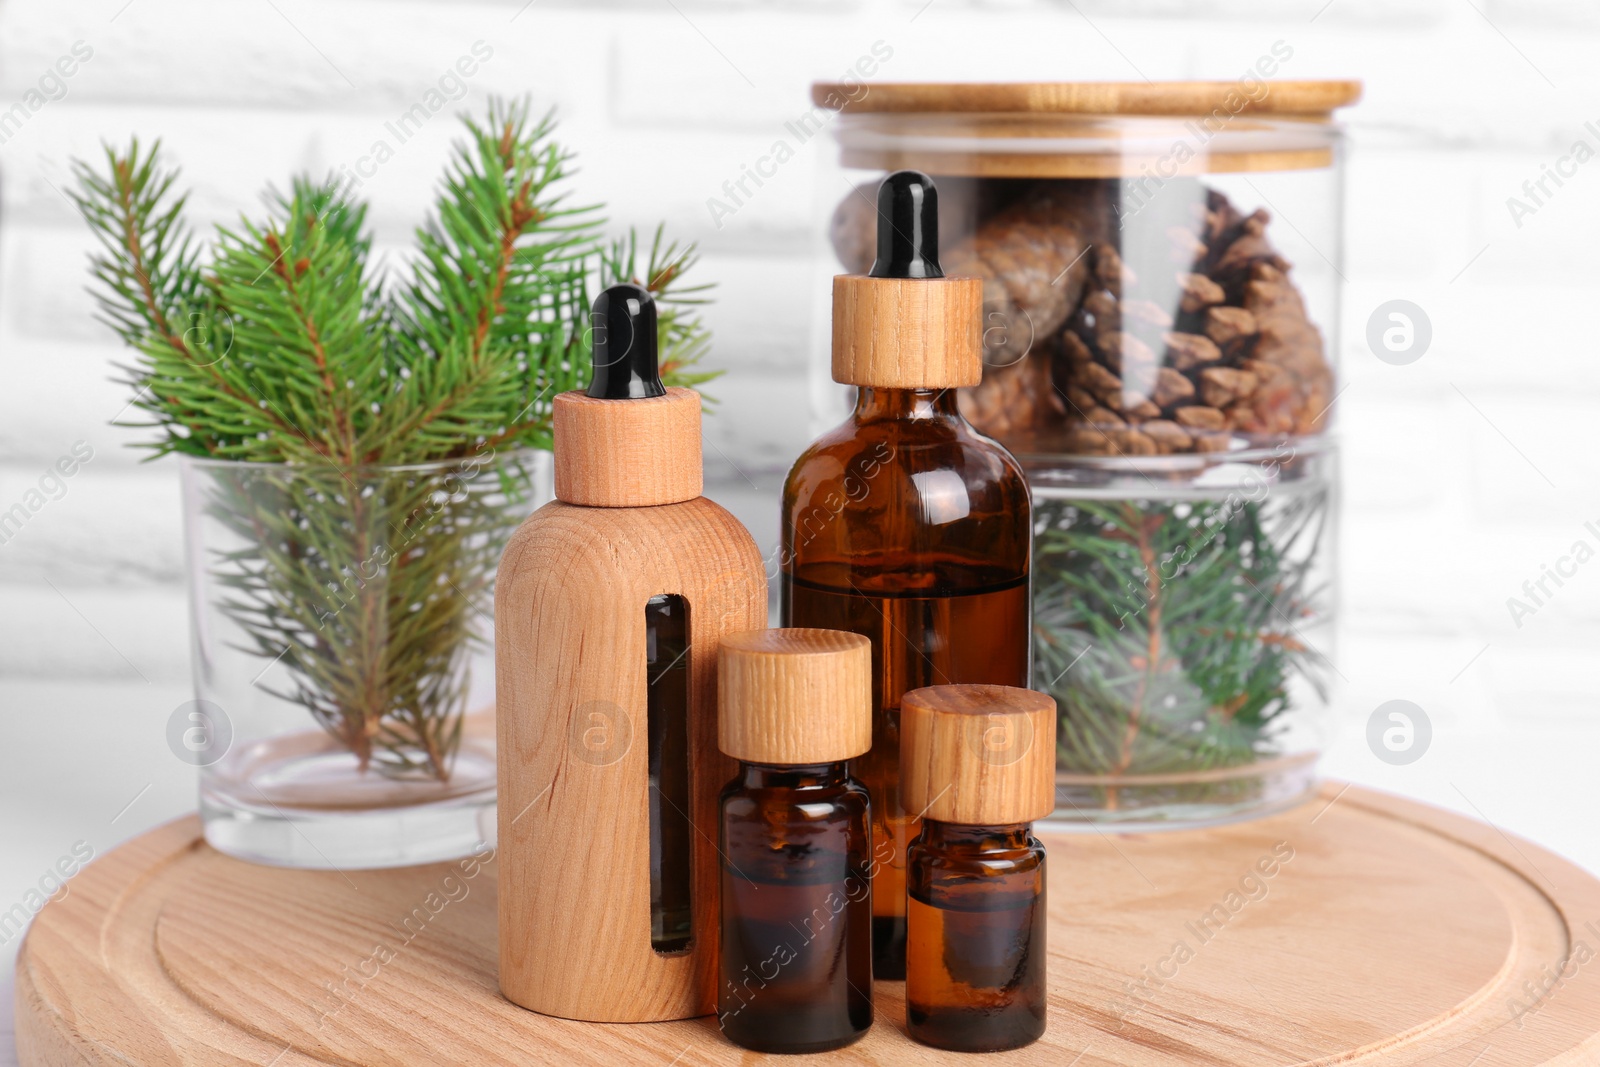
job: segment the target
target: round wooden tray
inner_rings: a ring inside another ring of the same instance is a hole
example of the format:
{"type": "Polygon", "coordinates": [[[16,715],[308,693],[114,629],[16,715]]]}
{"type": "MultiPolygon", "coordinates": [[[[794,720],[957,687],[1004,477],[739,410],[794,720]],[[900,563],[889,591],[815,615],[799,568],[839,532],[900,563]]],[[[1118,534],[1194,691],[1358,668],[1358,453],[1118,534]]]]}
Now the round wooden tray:
{"type": "MultiPolygon", "coordinates": [[[[991,1062],[1079,1067],[1110,1065],[1442,1064],[1463,1067],[1600,1063],[1600,963],[1589,959],[1600,938],[1600,883],[1560,857],[1467,819],[1366,790],[1329,785],[1313,803],[1258,822],[1164,835],[1050,835],[1050,1017],[1045,1040],[991,1062]]],[[[164,826],[98,859],[36,918],[17,964],[17,1043],[22,1065],[300,1065],[747,1064],[762,1060],[723,1041],[713,1019],[633,1026],[571,1023],[522,1011],[497,996],[495,976],[495,890],[492,863],[343,873],[266,869],[225,858],[204,845],[193,817],[164,826]]],[[[913,1045],[904,1035],[902,985],[878,984],[878,1023],[863,1042],[820,1059],[861,1065],[955,1063],[962,1058],[913,1045]]]]}

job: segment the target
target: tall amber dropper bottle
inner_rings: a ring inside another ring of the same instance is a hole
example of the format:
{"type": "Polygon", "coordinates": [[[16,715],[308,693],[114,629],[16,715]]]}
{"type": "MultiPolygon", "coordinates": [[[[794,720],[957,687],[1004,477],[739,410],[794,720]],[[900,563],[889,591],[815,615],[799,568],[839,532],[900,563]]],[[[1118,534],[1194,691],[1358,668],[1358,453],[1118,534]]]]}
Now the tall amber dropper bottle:
{"type": "Polygon", "coordinates": [[[785,483],[780,561],[783,626],[851,630],[872,640],[873,747],[852,769],[870,790],[873,818],[874,967],[878,978],[905,977],[906,856],[919,813],[903,809],[899,791],[900,705],[904,692],[932,685],[979,683],[1024,687],[1028,683],[1031,516],[1028,490],[1020,466],[1001,446],[980,434],[958,413],[955,390],[981,378],[982,283],[976,278],[945,277],[938,262],[936,190],[930,178],[912,170],[887,176],[878,192],[877,258],[868,275],[839,275],[834,282],[832,367],[834,380],[859,387],[850,419],[820,438],[797,460],[785,483]]]}

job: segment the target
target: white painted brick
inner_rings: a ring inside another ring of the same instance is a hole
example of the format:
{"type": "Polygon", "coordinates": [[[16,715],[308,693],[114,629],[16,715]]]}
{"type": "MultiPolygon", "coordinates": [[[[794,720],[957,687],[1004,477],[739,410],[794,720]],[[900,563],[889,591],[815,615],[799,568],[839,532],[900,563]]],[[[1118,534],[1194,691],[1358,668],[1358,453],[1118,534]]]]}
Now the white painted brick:
{"type": "Polygon", "coordinates": [[[1464,480],[1453,475],[1455,456],[1444,434],[1445,413],[1441,406],[1401,402],[1368,389],[1348,388],[1340,399],[1342,498],[1346,514],[1354,517],[1407,516],[1411,521],[1424,522],[1440,516],[1453,500],[1464,496],[1464,480]]]}
{"type": "Polygon", "coordinates": [[[39,123],[0,150],[0,159],[17,161],[4,190],[4,205],[24,226],[43,224],[54,244],[65,239],[73,255],[89,249],[93,241],[75,206],[63,195],[74,188],[68,162],[76,157],[103,171],[103,141],[123,150],[134,135],[146,144],[159,137],[167,164],[182,171],[176,188],[190,193],[187,216],[196,230],[209,234],[216,223],[235,226],[242,212],[255,219],[264,215],[261,196],[268,185],[283,189],[292,175],[304,173],[319,177],[358,165],[381,138],[395,150],[392,157],[356,188],[370,203],[368,221],[380,241],[407,242],[433,198],[452,144],[464,135],[457,113],[482,117],[488,96],[475,90],[448,111],[442,111],[403,143],[386,126],[395,114],[378,112],[320,114],[313,123],[290,112],[245,113],[169,106],[125,108],[96,104],[41,114],[39,123]]]}
{"type": "Polygon", "coordinates": [[[1470,729],[1441,731],[1428,752],[1414,764],[1396,767],[1383,764],[1367,749],[1364,724],[1374,705],[1351,709],[1338,740],[1321,765],[1328,775],[1422,800],[1479,821],[1489,820],[1504,833],[1520,834],[1566,856],[1595,873],[1600,873],[1600,839],[1593,833],[1592,766],[1600,731],[1562,728],[1470,729]]]}
{"type": "Polygon", "coordinates": [[[189,676],[189,631],[186,595],[176,586],[97,588],[9,584],[4,588],[8,611],[0,615],[0,676],[41,678],[62,677],[117,679],[139,686],[185,679],[189,676]]]}
{"type": "Polygon", "coordinates": [[[696,134],[694,152],[683,152],[683,134],[660,130],[629,132],[625,137],[588,122],[568,125],[569,143],[578,151],[582,170],[577,180],[584,199],[606,202],[609,217],[617,227],[632,225],[649,232],[662,220],[676,236],[700,241],[704,250],[737,251],[743,255],[800,254],[809,247],[813,217],[812,187],[816,177],[815,153],[829,148],[818,137],[806,146],[717,227],[706,200],[725,197],[723,183],[739,178],[742,166],[751,164],[771,146],[766,135],[696,134]]]}
{"type": "Polygon", "coordinates": [[[1365,720],[1377,706],[1391,699],[1408,699],[1424,708],[1436,728],[1453,729],[1481,728],[1493,722],[1496,713],[1489,688],[1481,682],[1486,665],[1482,659],[1474,660],[1488,639],[1467,633],[1448,635],[1419,634],[1408,639],[1406,657],[1394,656],[1395,634],[1392,629],[1362,628],[1348,623],[1341,628],[1337,654],[1339,669],[1346,679],[1336,704],[1337,714],[1365,727],[1365,720]]]}
{"type": "Polygon", "coordinates": [[[1482,246],[1484,240],[1461,225],[1475,204],[1472,192],[1481,157],[1420,149],[1369,148],[1358,143],[1349,154],[1346,182],[1347,225],[1345,271],[1352,280],[1363,282],[1398,275],[1413,283],[1418,277],[1434,277],[1447,282],[1482,246]]]}
{"type": "Polygon", "coordinates": [[[611,34],[606,21],[576,10],[535,6],[513,20],[518,8],[499,4],[415,4],[399,10],[373,0],[318,4],[289,0],[273,5],[219,6],[192,0],[135,0],[112,24],[85,11],[63,20],[60,6],[36,1],[7,4],[0,23],[7,40],[6,95],[23,89],[77,38],[87,41],[96,53],[70,81],[69,100],[163,102],[205,107],[367,109],[390,110],[411,105],[481,39],[495,53],[469,81],[544,98],[572,95],[574,103],[599,97],[594,40],[611,34]]]}
{"type": "Polygon", "coordinates": [[[111,381],[111,360],[123,358],[115,340],[98,346],[0,336],[0,377],[6,384],[0,391],[0,460],[41,467],[54,461],[74,440],[86,440],[96,451],[95,463],[106,467],[127,466],[140,457],[125,447],[147,437],[147,432],[108,425],[118,417],[137,419],[139,412],[128,407],[130,391],[111,381]]]}
{"type": "Polygon", "coordinates": [[[1513,34],[1514,47],[1466,5],[1453,5],[1445,25],[1400,28],[1377,35],[1365,29],[1330,27],[1296,39],[1295,76],[1359,76],[1367,87],[1362,103],[1343,114],[1352,129],[1385,142],[1446,147],[1503,146],[1538,150],[1557,144],[1562,127],[1583,114],[1584,101],[1596,99],[1597,73],[1591,60],[1593,42],[1584,35],[1548,33],[1513,34]]]}
{"type": "Polygon", "coordinates": [[[139,420],[141,414],[129,406],[131,391],[114,380],[113,361],[122,361],[127,353],[107,330],[97,345],[46,338],[25,338],[9,330],[0,333],[0,375],[7,387],[0,390],[0,461],[42,467],[51,463],[75,441],[84,440],[95,449],[97,469],[127,467],[141,457],[126,447],[149,437],[146,431],[109,425],[116,418],[139,420]]]}
{"type": "MultiPolygon", "coordinates": [[[[40,505],[19,529],[7,523],[0,546],[0,586],[49,580],[70,596],[74,588],[178,586],[185,580],[184,551],[177,464],[175,457],[129,470],[112,465],[117,458],[103,442],[89,462],[79,465],[72,476],[62,478],[55,466],[0,465],[0,510],[40,505]]],[[[70,446],[64,439],[57,447],[65,457],[70,446]]]]}
{"type": "Polygon", "coordinates": [[[1332,0],[1304,0],[1291,4],[1267,0],[1095,0],[1085,0],[1077,5],[1088,14],[1102,16],[1159,18],[1164,17],[1195,18],[1307,25],[1334,26],[1348,24],[1385,27],[1436,24],[1446,17],[1447,0],[1332,0]]]}
{"type": "MultiPolygon", "coordinates": [[[[1521,596],[1523,582],[1539,577],[1541,564],[1554,562],[1580,533],[1582,523],[1544,525],[1539,528],[1478,527],[1463,522],[1423,521],[1402,514],[1389,517],[1368,515],[1346,525],[1341,552],[1343,605],[1353,624],[1411,631],[1424,636],[1478,635],[1483,641],[1507,641],[1520,634],[1506,605],[1507,597],[1521,596]]],[[[1600,638],[1600,571],[1593,578],[1581,570],[1558,597],[1552,599],[1519,629],[1530,638],[1560,643],[1571,628],[1600,638]]]]}
{"type": "Polygon", "coordinates": [[[1497,397],[1468,391],[1455,410],[1454,440],[1465,442],[1465,459],[1472,473],[1475,520],[1488,523],[1529,516],[1559,520],[1579,517],[1574,505],[1580,505],[1600,475],[1600,459],[1588,445],[1594,410],[1593,398],[1517,394],[1497,397]]]}
{"type": "Polygon", "coordinates": [[[1567,0],[1488,0],[1482,6],[1490,19],[1496,24],[1511,29],[1526,27],[1553,28],[1566,32],[1579,31],[1590,33],[1600,30],[1600,9],[1590,3],[1567,0]]]}
{"type": "Polygon", "coordinates": [[[694,270],[704,279],[717,281],[713,303],[704,309],[704,318],[714,331],[714,350],[707,362],[740,376],[780,373],[791,374],[805,370],[809,344],[809,318],[812,286],[819,283],[817,276],[805,258],[777,256],[742,256],[707,254],[694,270]]]}
{"type": "MultiPolygon", "coordinates": [[[[1478,172],[1473,228],[1478,231],[1478,246],[1488,245],[1480,261],[1473,264],[1464,277],[1501,283],[1525,280],[1532,271],[1547,271],[1558,276],[1584,275],[1590,278],[1600,272],[1600,250],[1589,237],[1600,225],[1600,164],[1593,159],[1581,166],[1562,164],[1577,172],[1557,187],[1546,169],[1570,154],[1573,143],[1581,139],[1592,153],[1600,156],[1600,135],[1575,122],[1563,131],[1558,145],[1546,152],[1505,155],[1487,162],[1478,172]],[[1533,214],[1513,213],[1507,202],[1513,197],[1533,208],[1533,214]],[[1522,186],[1546,178],[1543,191],[1536,188],[1531,195],[1522,186]]],[[[1595,130],[1600,131],[1600,107],[1593,114],[1595,130]]]]}
{"type": "MultiPolygon", "coordinates": [[[[1594,736],[1600,726],[1600,678],[1592,668],[1593,644],[1572,640],[1584,633],[1550,634],[1539,634],[1533,627],[1545,622],[1543,609],[1516,637],[1497,644],[1493,656],[1487,656],[1486,683],[1505,722],[1520,728],[1533,724],[1564,732],[1594,736]]],[[[1595,590],[1600,587],[1600,574],[1589,575],[1581,571],[1572,583],[1587,582],[1591,600],[1600,599],[1595,590]]],[[[1560,596],[1572,595],[1564,590],[1560,596]]]]}
{"type": "Polygon", "coordinates": [[[770,493],[775,501],[789,466],[811,439],[808,410],[805,401],[807,382],[803,373],[770,373],[759,377],[730,375],[707,385],[707,391],[719,400],[714,412],[704,420],[705,456],[708,471],[722,482],[740,481],[752,488],[770,493]]]}

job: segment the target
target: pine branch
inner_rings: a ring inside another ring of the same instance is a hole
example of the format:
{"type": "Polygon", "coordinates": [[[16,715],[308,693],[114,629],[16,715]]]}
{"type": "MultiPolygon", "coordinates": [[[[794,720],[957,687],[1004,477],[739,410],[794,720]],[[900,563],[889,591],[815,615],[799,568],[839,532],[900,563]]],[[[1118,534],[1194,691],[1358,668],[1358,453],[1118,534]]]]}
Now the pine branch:
{"type": "MultiPolygon", "coordinates": [[[[447,778],[461,735],[467,650],[482,637],[478,622],[498,555],[525,508],[532,472],[500,448],[549,447],[553,395],[585,384],[592,368],[586,340],[591,275],[615,275],[599,242],[598,208],[570,204],[571,155],[556,142],[552,117],[531,118],[527,105],[494,102],[482,124],[467,120],[409,270],[388,290],[373,269],[364,208],[337,182],[295,178],[284,192],[268,190],[265,216],[218,228],[206,264],[184,221],[185,199],[156,148],[107,149],[104,171],[76,162],[77,201],[101,245],[90,264],[102,318],[138,355],[123,373],[158,434],[150,449],[264,464],[199,466],[208,514],[242,545],[212,558],[213,579],[227,591],[220,607],[242,629],[245,650],[288,667],[276,695],[299,704],[364,767],[396,777],[447,778]]],[[[663,369],[670,384],[695,384],[714,375],[690,370],[710,345],[697,309],[708,286],[683,284],[695,250],[665,242],[659,228],[641,276],[661,302],[663,369]]],[[[642,260],[632,236],[612,249],[611,265],[632,277],[642,260]]]]}
{"type": "Polygon", "coordinates": [[[1063,767],[1078,773],[1115,776],[1188,771],[1244,764],[1272,752],[1296,700],[1325,698],[1327,665],[1295,629],[1318,616],[1326,592],[1312,585],[1328,506],[1325,491],[1240,503],[1041,501],[1036,509],[1035,660],[1061,707],[1058,748],[1063,767]]]}
{"type": "Polygon", "coordinates": [[[565,189],[571,156],[554,141],[551,115],[531,121],[526,103],[492,103],[484,126],[467,119],[468,141],[457,144],[432,220],[418,231],[419,257],[413,279],[396,307],[402,359],[417,377],[397,394],[399,410],[388,431],[393,438],[427,449],[443,441],[548,444],[549,403],[555,393],[575,387],[581,375],[575,351],[584,300],[584,260],[594,249],[599,221],[594,207],[570,207],[565,189]]]}
{"type": "MultiPolygon", "coordinates": [[[[691,370],[710,350],[710,332],[696,309],[711,302],[709,297],[701,295],[715,287],[714,282],[683,286],[683,277],[699,260],[696,244],[681,247],[676,240],[664,244],[664,225],[657,226],[647,258],[641,266],[638,235],[631,230],[626,238],[617,239],[602,253],[598,280],[602,288],[625,281],[640,285],[652,293],[658,304],[658,345],[662,378],[666,385],[694,388],[719,376],[723,372],[691,370]]],[[[715,404],[715,398],[705,397],[707,404],[715,404]]]]}

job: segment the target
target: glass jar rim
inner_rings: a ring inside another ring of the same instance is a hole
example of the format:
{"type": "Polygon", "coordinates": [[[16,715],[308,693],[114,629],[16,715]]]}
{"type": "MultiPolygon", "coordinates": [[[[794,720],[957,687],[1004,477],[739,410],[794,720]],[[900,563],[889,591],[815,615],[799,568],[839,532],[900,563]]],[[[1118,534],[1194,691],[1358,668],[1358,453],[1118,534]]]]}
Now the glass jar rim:
{"type": "Polygon", "coordinates": [[[246,470],[312,472],[344,471],[359,474],[429,473],[456,469],[473,461],[486,462],[502,456],[512,456],[533,458],[540,454],[550,456],[550,450],[530,445],[522,445],[512,448],[496,449],[487,453],[476,452],[458,457],[403,464],[360,464],[350,468],[334,462],[323,464],[295,463],[283,461],[260,461],[240,460],[184,454],[177,455],[181,464],[204,470],[246,470]]]}

